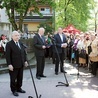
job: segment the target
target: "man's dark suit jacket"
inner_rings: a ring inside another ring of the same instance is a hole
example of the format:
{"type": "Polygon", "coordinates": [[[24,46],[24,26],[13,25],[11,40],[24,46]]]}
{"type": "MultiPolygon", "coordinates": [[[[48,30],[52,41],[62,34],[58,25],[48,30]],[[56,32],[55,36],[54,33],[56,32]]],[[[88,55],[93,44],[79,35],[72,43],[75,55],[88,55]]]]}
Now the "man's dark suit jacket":
{"type": "Polygon", "coordinates": [[[6,57],[7,65],[11,65],[10,64],[15,68],[20,68],[24,66],[24,62],[26,61],[26,57],[25,46],[24,48],[23,43],[19,42],[19,44],[21,48],[22,49],[19,49],[15,42],[12,40],[8,42],[6,46],[6,57]]]}
{"type": "MultiPolygon", "coordinates": [[[[66,43],[67,43],[67,40],[64,34],[63,35],[63,43],[62,41],[59,34],[55,34],[54,36],[55,42],[58,52],[59,53],[65,52],[64,51],[65,48],[63,48],[62,49],[61,44],[66,43]]],[[[56,54],[56,51],[55,52],[56,54]]]]}
{"type": "Polygon", "coordinates": [[[43,40],[41,38],[39,35],[40,34],[36,34],[33,39],[33,42],[35,54],[37,56],[45,56],[45,49],[42,48],[43,45],[45,45],[45,38],[43,37],[42,36],[43,40]]]}

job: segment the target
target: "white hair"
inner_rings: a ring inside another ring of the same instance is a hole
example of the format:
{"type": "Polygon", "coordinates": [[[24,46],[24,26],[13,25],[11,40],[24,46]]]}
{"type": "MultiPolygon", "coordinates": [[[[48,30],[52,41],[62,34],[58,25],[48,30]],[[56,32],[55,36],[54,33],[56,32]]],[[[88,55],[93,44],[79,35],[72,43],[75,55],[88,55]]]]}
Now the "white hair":
{"type": "Polygon", "coordinates": [[[39,33],[40,31],[44,31],[46,30],[42,27],[39,28],[39,33]]]}
{"type": "Polygon", "coordinates": [[[13,31],[11,35],[12,36],[16,34],[20,34],[19,33],[18,31],[13,31]]]}

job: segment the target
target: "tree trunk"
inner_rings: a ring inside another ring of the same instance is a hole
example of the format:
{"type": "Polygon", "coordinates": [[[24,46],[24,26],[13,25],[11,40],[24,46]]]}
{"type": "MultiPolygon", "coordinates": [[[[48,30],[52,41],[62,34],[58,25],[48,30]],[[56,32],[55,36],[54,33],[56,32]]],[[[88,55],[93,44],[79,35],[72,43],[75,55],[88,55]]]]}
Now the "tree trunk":
{"type": "Polygon", "coordinates": [[[15,12],[14,14],[15,10],[14,8],[15,4],[14,2],[10,2],[11,8],[11,14],[9,10],[10,16],[10,21],[12,25],[12,27],[14,30],[18,30],[17,25],[15,21],[15,12]]]}
{"type": "Polygon", "coordinates": [[[24,14],[20,14],[19,23],[19,29],[22,33],[23,31],[22,26],[23,22],[23,18],[24,20],[23,15],[24,14]]]}

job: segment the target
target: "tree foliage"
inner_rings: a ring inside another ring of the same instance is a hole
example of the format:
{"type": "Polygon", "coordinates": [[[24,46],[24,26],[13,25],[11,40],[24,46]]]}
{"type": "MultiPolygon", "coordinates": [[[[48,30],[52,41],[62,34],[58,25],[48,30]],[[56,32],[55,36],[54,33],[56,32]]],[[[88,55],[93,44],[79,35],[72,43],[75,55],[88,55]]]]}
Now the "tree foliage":
{"type": "Polygon", "coordinates": [[[39,23],[41,24],[37,27],[40,28],[41,27],[45,28],[45,35],[49,34],[48,33],[52,34],[54,29],[53,27],[45,22],[41,22],[43,23],[39,23]]]}
{"type": "Polygon", "coordinates": [[[19,28],[22,32],[22,27],[23,21],[27,14],[30,7],[33,7],[32,12],[37,13],[40,15],[42,14],[39,12],[38,5],[41,4],[47,4],[51,6],[54,4],[52,0],[0,0],[1,1],[0,6],[2,8],[6,8],[6,12],[9,18],[9,20],[12,25],[13,29],[17,30],[19,28]],[[15,14],[16,12],[19,16],[19,23],[18,21],[19,25],[19,27],[16,23],[15,18],[15,14]]]}
{"type": "Polygon", "coordinates": [[[90,10],[89,6],[90,0],[61,0],[63,1],[59,0],[60,1],[56,2],[56,9],[57,15],[56,13],[56,18],[57,22],[56,20],[57,27],[60,26],[66,27],[67,25],[71,24],[76,25],[74,26],[81,30],[84,31],[87,29],[87,21],[90,16],[89,8],[90,10]]]}
{"type": "Polygon", "coordinates": [[[98,19],[98,1],[96,0],[91,0],[90,3],[91,1],[90,6],[91,11],[90,9],[91,17],[89,21],[91,22],[88,23],[89,27],[89,29],[94,29],[95,33],[97,31],[98,19]]]}

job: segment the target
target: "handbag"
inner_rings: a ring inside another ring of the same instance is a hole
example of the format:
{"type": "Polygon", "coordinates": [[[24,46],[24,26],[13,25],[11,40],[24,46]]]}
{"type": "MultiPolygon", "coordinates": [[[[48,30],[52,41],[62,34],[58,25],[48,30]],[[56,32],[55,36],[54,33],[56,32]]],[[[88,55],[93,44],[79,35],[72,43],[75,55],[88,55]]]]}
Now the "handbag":
{"type": "Polygon", "coordinates": [[[72,53],[71,58],[74,59],[75,57],[75,53],[72,53]]]}
{"type": "Polygon", "coordinates": [[[81,49],[79,53],[79,57],[85,59],[86,59],[86,50],[82,49],[81,49]]]}
{"type": "Polygon", "coordinates": [[[91,45],[93,43],[90,43],[90,45],[88,47],[88,53],[89,55],[92,51],[91,45]]]}

